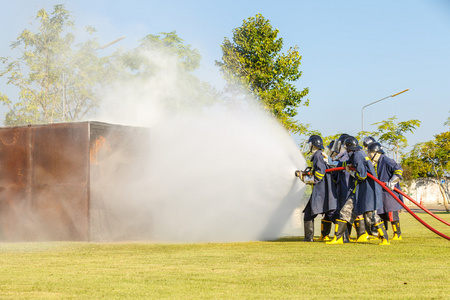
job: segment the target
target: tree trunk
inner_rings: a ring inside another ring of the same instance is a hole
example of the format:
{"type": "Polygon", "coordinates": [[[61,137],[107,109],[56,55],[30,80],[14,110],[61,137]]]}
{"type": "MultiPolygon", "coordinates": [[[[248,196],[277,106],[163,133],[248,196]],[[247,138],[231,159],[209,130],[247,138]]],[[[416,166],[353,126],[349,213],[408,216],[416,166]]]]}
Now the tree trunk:
{"type": "Polygon", "coordinates": [[[438,181],[439,189],[442,195],[445,208],[448,213],[449,211],[448,202],[446,193],[443,186],[442,185],[441,180],[442,179],[438,178],[439,182],[438,181]]]}

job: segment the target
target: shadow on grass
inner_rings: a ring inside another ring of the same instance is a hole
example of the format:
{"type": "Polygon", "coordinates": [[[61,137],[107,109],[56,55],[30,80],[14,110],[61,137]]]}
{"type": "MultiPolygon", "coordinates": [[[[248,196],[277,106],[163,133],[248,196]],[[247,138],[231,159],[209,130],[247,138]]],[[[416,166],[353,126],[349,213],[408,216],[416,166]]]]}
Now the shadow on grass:
{"type": "MultiPolygon", "coordinates": [[[[283,237],[273,240],[267,240],[267,242],[304,242],[304,237],[302,236],[285,236],[287,237],[283,237]]],[[[317,238],[314,238],[314,242],[317,243],[325,243],[326,241],[321,240],[317,238]]]]}
{"type": "MultiPolygon", "coordinates": [[[[302,236],[289,236],[285,237],[282,237],[275,240],[268,240],[265,242],[284,242],[282,243],[289,242],[298,242],[303,243],[304,241],[303,242],[304,237],[302,236]]],[[[343,244],[350,245],[370,245],[379,246],[379,240],[377,239],[373,239],[375,240],[371,240],[364,242],[354,242],[356,241],[348,242],[347,242],[343,244]]],[[[325,244],[327,242],[314,237],[314,243],[321,243],[325,244]]]]}
{"type": "Polygon", "coordinates": [[[274,240],[269,240],[266,242],[303,242],[304,237],[302,236],[290,236],[286,237],[282,237],[274,240]]]}

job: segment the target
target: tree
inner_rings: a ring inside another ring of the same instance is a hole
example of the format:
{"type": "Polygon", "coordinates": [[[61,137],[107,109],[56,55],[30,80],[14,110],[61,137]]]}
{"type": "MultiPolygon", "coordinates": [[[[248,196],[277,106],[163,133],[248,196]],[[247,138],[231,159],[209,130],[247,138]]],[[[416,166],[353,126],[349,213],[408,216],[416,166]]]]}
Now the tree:
{"type": "Polygon", "coordinates": [[[293,119],[297,114],[297,108],[301,105],[308,105],[309,100],[302,103],[302,99],[309,93],[308,87],[299,92],[293,84],[302,75],[299,69],[301,58],[297,46],[291,47],[285,54],[281,53],[283,46],[283,38],[277,38],[279,32],[278,29],[273,29],[269,21],[260,14],[243,21],[242,26],[234,29],[232,40],[225,38],[221,47],[223,55],[221,61],[216,61],[216,65],[220,67],[222,73],[227,82],[228,90],[239,84],[258,99],[264,108],[272,114],[290,131],[294,133],[305,133],[308,127],[293,119]]]}
{"type": "Polygon", "coordinates": [[[410,172],[405,175],[413,179],[421,177],[425,177],[436,178],[447,211],[449,211],[448,204],[447,193],[442,181],[444,177],[449,174],[450,170],[450,130],[436,135],[434,140],[418,144],[414,148],[402,161],[402,166],[410,172]]]}
{"type": "Polygon", "coordinates": [[[430,165],[423,159],[423,150],[426,144],[420,143],[414,146],[412,150],[403,157],[401,161],[401,164],[404,170],[403,175],[404,180],[408,182],[420,178],[431,176],[432,169],[430,165]]]}
{"type": "MultiPolygon", "coordinates": [[[[6,67],[0,71],[0,76],[7,77],[7,83],[16,86],[20,91],[16,100],[0,93],[0,101],[10,108],[5,120],[5,125],[21,125],[33,123],[49,123],[81,120],[94,114],[99,103],[101,90],[107,88],[110,83],[119,80],[147,79],[157,73],[158,63],[150,59],[149,51],[163,53],[176,63],[177,75],[183,77],[180,81],[190,87],[183,96],[184,108],[202,105],[210,102],[215,92],[211,86],[195,77],[191,72],[199,67],[201,57],[198,51],[183,43],[182,39],[174,31],[157,35],[148,35],[142,39],[137,47],[130,50],[118,49],[110,56],[98,57],[99,44],[94,37],[80,44],[75,45],[74,23],[70,14],[62,5],[55,5],[51,16],[42,8],[36,15],[39,25],[34,31],[26,29],[18,36],[17,41],[12,44],[11,49],[20,49],[23,54],[19,59],[14,60],[7,57],[1,57],[0,60],[6,67]]],[[[179,99],[165,99],[167,107],[177,110],[181,107],[179,99]]],[[[86,31],[92,36],[96,29],[87,26],[86,31]]]]}
{"type": "Polygon", "coordinates": [[[152,76],[155,72],[155,64],[151,60],[150,61],[146,52],[152,51],[153,52],[158,51],[178,58],[178,64],[185,72],[192,72],[200,66],[201,55],[197,49],[192,49],[190,45],[186,45],[182,39],[177,35],[175,31],[170,32],[162,32],[158,35],[154,35],[150,34],[139,41],[140,45],[136,48],[123,54],[121,59],[126,67],[136,76],[143,77],[152,76]]]}
{"type": "MultiPolygon", "coordinates": [[[[0,58],[5,67],[0,76],[6,76],[9,84],[16,86],[20,91],[16,102],[0,92],[0,100],[10,108],[5,120],[5,125],[20,125],[32,123],[48,123],[78,120],[92,113],[96,106],[95,90],[104,73],[103,60],[97,57],[95,50],[99,45],[93,40],[89,40],[79,46],[73,51],[75,36],[71,31],[75,25],[70,14],[62,5],[55,5],[54,10],[50,16],[43,8],[36,15],[39,25],[36,32],[26,29],[22,31],[15,42],[11,45],[11,49],[19,49],[24,54],[17,60],[5,57],[0,58]]],[[[86,28],[89,35],[96,31],[92,28],[86,28]]]]}
{"type": "Polygon", "coordinates": [[[440,191],[443,198],[443,200],[447,213],[449,210],[448,201],[445,188],[443,184],[443,176],[449,172],[450,162],[450,131],[435,135],[435,140],[425,143],[425,147],[423,147],[424,153],[424,158],[431,166],[433,172],[432,173],[437,179],[440,191]]]}
{"type": "Polygon", "coordinates": [[[402,152],[400,149],[408,146],[407,139],[405,136],[405,133],[409,132],[413,133],[416,128],[420,127],[420,121],[416,119],[396,123],[397,118],[395,115],[387,120],[378,122],[371,125],[378,125],[377,131],[372,133],[374,137],[377,137],[378,142],[391,149],[394,154],[394,159],[398,161],[399,156],[402,152]]]}
{"type": "Polygon", "coordinates": [[[135,80],[136,79],[148,80],[154,76],[160,76],[162,72],[176,71],[176,74],[171,74],[170,77],[177,80],[176,84],[181,84],[183,92],[182,97],[177,97],[169,93],[164,95],[163,103],[166,110],[178,112],[182,110],[194,109],[211,104],[215,98],[215,91],[213,87],[207,83],[199,80],[193,73],[200,65],[201,56],[198,50],[191,47],[191,45],[186,45],[183,40],[177,35],[175,31],[170,32],[162,32],[157,35],[150,34],[140,40],[140,44],[132,50],[114,54],[115,65],[120,67],[116,71],[118,78],[135,80]],[[165,65],[161,60],[166,60],[169,65],[165,65]],[[167,70],[160,70],[165,67],[167,70]]]}

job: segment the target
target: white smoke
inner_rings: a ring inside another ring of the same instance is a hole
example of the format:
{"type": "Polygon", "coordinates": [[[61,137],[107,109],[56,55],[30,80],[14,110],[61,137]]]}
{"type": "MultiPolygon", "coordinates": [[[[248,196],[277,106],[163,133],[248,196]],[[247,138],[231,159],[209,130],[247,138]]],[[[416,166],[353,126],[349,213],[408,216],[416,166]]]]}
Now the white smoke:
{"type": "MultiPolygon", "coordinates": [[[[127,231],[137,227],[142,231],[138,238],[156,241],[185,242],[240,241],[273,239],[279,237],[290,225],[292,213],[300,204],[304,186],[294,175],[295,170],[305,168],[305,161],[289,134],[266,112],[253,100],[242,97],[231,106],[220,102],[211,103],[206,107],[196,106],[195,100],[187,96],[193,94],[193,88],[179,71],[175,58],[157,52],[147,54],[149,59],[157,66],[155,74],[146,81],[138,80],[119,83],[105,95],[102,103],[100,120],[112,123],[146,127],[150,128],[148,156],[142,163],[146,168],[145,176],[133,180],[134,191],[113,191],[117,195],[129,195],[125,205],[106,201],[103,205],[110,206],[119,205],[114,217],[119,226],[114,226],[116,233],[109,233],[109,239],[127,239],[127,231]],[[130,218],[127,214],[120,215],[126,205],[133,206],[139,213],[130,218]]],[[[301,228],[294,226],[292,234],[300,235],[301,228]]],[[[128,232],[130,238],[137,234],[128,232]]]]}

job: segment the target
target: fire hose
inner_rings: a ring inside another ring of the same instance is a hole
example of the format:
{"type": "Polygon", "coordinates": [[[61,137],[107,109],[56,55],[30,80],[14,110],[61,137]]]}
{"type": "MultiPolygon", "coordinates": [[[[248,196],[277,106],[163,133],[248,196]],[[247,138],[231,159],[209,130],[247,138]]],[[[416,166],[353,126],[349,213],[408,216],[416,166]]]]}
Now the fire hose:
{"type": "Polygon", "coordinates": [[[444,220],[438,216],[434,214],[423,206],[421,205],[412,198],[402,191],[396,188],[394,190],[405,197],[410,201],[423,210],[429,214],[436,219],[449,226],[450,226],[450,223],[444,220]]]}
{"type": "MultiPolygon", "coordinates": [[[[417,220],[423,225],[436,234],[450,241],[450,237],[438,231],[429,225],[408,208],[386,185],[386,184],[377,179],[376,177],[369,173],[367,173],[368,177],[375,181],[377,183],[385,190],[404,208],[417,220]]],[[[448,225],[450,225],[449,223],[435,215],[431,212],[420,205],[415,201],[411,201],[429,214],[448,225]]],[[[326,172],[330,172],[346,170],[344,167],[337,167],[335,168],[327,169],[326,172]]],[[[394,190],[411,200],[411,198],[396,188],[394,190]]],[[[349,169],[355,170],[353,167],[349,169]]]]}

